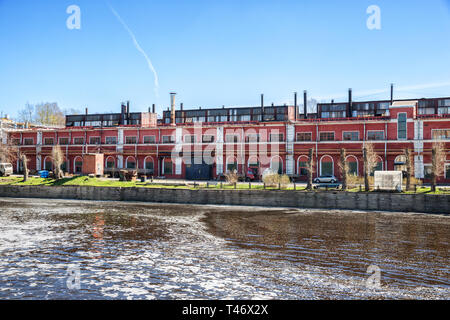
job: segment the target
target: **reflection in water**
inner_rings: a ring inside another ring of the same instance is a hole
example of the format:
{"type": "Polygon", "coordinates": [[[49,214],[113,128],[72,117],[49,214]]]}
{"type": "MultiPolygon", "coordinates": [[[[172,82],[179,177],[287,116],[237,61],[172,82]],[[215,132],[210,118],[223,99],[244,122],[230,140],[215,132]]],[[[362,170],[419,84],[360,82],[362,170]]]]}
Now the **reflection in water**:
{"type": "Polygon", "coordinates": [[[236,207],[173,205],[130,203],[0,199],[0,299],[34,298],[47,299],[153,299],[194,298],[231,299],[274,298],[285,299],[346,298],[431,298],[450,299],[449,243],[450,219],[446,216],[413,214],[377,213],[236,207]],[[81,290],[69,290],[66,285],[68,265],[80,266],[81,276],[81,290]],[[365,284],[369,265],[378,265],[381,270],[381,289],[368,289],[365,284]]]}

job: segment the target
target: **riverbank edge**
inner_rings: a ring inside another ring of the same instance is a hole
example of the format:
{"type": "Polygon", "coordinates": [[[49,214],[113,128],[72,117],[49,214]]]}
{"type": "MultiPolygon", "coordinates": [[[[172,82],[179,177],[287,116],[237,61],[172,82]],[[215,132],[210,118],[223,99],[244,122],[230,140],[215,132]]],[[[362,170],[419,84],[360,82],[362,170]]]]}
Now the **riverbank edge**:
{"type": "Polygon", "coordinates": [[[405,212],[444,214],[450,214],[450,195],[405,194],[385,193],[374,192],[370,193],[334,192],[302,192],[275,190],[232,190],[202,189],[194,190],[186,189],[123,187],[60,186],[22,186],[0,185],[0,197],[25,198],[61,199],[76,200],[127,201],[162,203],[221,205],[285,207],[312,209],[334,209],[372,211],[405,212]]]}

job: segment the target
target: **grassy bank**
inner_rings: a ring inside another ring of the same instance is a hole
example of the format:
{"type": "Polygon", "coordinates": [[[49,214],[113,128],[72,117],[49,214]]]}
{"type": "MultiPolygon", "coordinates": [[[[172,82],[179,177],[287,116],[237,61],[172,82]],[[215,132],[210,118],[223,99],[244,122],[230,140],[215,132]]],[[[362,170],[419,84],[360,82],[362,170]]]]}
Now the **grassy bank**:
{"type": "MultiPolygon", "coordinates": [[[[125,182],[112,179],[100,178],[91,178],[84,176],[78,176],[57,180],[51,178],[47,179],[36,177],[31,177],[24,183],[22,177],[0,177],[0,185],[13,185],[52,186],[82,186],[105,187],[132,187],[153,188],[190,189],[192,190],[201,188],[218,189],[226,189],[231,190],[236,188],[233,185],[228,184],[225,182],[221,183],[207,184],[206,182],[200,183],[196,183],[196,185],[192,182],[188,184],[176,183],[171,184],[169,180],[167,183],[153,183],[149,181],[145,182],[136,181],[130,182],[125,182]]],[[[412,190],[404,193],[418,193],[441,194],[450,194],[450,189],[438,187],[436,192],[431,192],[431,187],[417,187],[416,191],[412,190]]],[[[260,185],[245,183],[237,183],[236,189],[241,190],[260,190],[264,189],[264,185],[260,185]]],[[[360,192],[360,187],[348,189],[348,192],[360,192]]],[[[295,191],[306,191],[305,187],[296,186],[295,191]]],[[[290,185],[289,187],[283,187],[282,190],[290,190],[294,191],[294,186],[290,185]]],[[[266,190],[278,190],[278,187],[266,187],[266,190]]],[[[319,192],[326,192],[326,189],[320,189],[319,192]]],[[[337,191],[331,189],[328,191],[337,191]]]]}

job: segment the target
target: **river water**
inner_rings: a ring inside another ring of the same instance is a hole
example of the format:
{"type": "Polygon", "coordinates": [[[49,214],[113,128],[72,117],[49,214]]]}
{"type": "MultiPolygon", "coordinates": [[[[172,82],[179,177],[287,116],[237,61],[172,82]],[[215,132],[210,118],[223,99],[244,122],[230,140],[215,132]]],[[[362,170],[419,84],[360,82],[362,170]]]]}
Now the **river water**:
{"type": "Polygon", "coordinates": [[[450,216],[418,214],[290,209],[274,209],[250,207],[210,206],[159,204],[0,198],[0,299],[361,299],[450,299],[449,251],[450,247],[450,216]],[[378,279],[381,286],[367,286],[368,279],[378,279]],[[376,271],[367,273],[369,266],[376,271]]]}

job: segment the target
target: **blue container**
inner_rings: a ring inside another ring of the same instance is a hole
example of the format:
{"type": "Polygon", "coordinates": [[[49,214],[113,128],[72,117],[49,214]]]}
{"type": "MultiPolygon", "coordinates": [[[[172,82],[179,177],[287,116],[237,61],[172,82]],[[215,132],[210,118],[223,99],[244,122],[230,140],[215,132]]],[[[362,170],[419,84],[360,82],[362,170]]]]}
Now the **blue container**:
{"type": "Polygon", "coordinates": [[[49,176],[49,171],[45,170],[41,170],[43,171],[39,171],[39,174],[41,178],[48,178],[49,176]]]}

